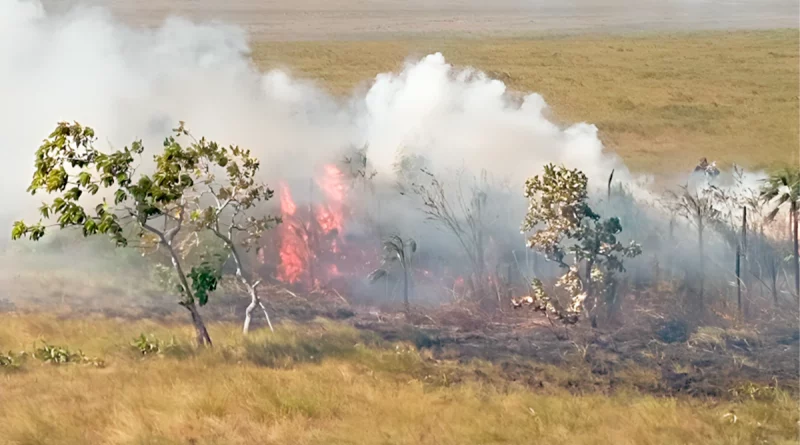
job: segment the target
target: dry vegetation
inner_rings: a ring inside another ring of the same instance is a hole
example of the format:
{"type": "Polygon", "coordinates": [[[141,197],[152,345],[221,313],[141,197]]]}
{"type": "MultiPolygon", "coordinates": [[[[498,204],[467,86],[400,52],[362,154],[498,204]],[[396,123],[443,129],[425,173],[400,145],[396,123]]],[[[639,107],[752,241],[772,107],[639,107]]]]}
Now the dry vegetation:
{"type": "Polygon", "coordinates": [[[476,67],[505,82],[514,91],[541,93],[551,106],[557,119],[565,123],[587,121],[597,125],[607,146],[621,155],[631,168],[652,172],[689,172],[702,155],[725,166],[735,163],[752,168],[767,168],[798,161],[798,30],[769,31],[699,33],[666,35],[606,36],[522,39],[478,39],[329,42],[270,42],[255,45],[253,57],[261,68],[287,67],[295,73],[318,81],[326,88],[343,95],[378,73],[397,70],[408,56],[418,57],[434,51],[441,51],[451,63],[476,67]]]}
{"type": "MultiPolygon", "coordinates": [[[[238,322],[242,302],[224,294],[207,308],[214,350],[194,348],[191,328],[168,300],[147,275],[131,272],[121,253],[87,262],[82,273],[57,268],[58,259],[39,254],[34,264],[17,254],[0,272],[7,294],[0,297],[0,444],[237,444],[254,443],[339,444],[469,444],[473,443],[620,444],[789,444],[798,442],[797,382],[783,383],[796,366],[797,332],[773,338],[738,326],[700,328],[683,341],[656,344],[649,361],[634,362],[621,343],[610,347],[570,340],[548,342],[514,332],[496,333],[455,332],[452,343],[469,342],[455,353],[423,348],[418,342],[394,343],[376,329],[358,329],[328,321],[292,324],[320,313],[273,309],[281,323],[274,335],[262,329],[244,340],[238,322]],[[715,393],[664,388],[665,370],[691,389],[723,373],[715,393]],[[720,369],[733,363],[761,379],[736,380],[720,369]],[[47,352],[68,361],[60,365],[42,362],[44,344],[62,347],[47,352]],[[463,353],[481,341],[489,353],[463,353]],[[491,361],[490,353],[509,357],[491,361]],[[122,281],[105,280],[108,273],[122,281]]],[[[454,64],[475,66],[506,82],[512,90],[541,92],[561,122],[596,122],[606,143],[633,167],[647,171],[689,171],[699,156],[752,167],[768,167],[798,161],[798,62],[796,30],[652,36],[431,41],[423,40],[356,42],[279,42],[256,44],[254,58],[261,67],[287,66],[342,96],[379,72],[397,70],[404,58],[439,50],[454,64]]],[[[650,346],[649,336],[627,342],[650,346]]]]}
{"type": "Polygon", "coordinates": [[[20,368],[5,367],[0,374],[0,444],[86,443],[195,443],[399,444],[530,443],[567,444],[787,444],[796,442],[797,411],[792,399],[779,391],[738,402],[707,402],[689,399],[656,398],[632,392],[620,392],[614,395],[574,395],[558,390],[532,392],[513,383],[502,385],[470,376],[497,374],[492,365],[482,363],[459,364],[432,360],[410,346],[384,343],[352,329],[323,321],[301,327],[283,325],[274,336],[263,333],[242,341],[238,325],[212,324],[210,328],[218,346],[213,350],[198,351],[186,346],[191,336],[191,327],[141,321],[133,323],[103,318],[61,320],[51,316],[1,316],[0,321],[0,344],[30,353],[44,340],[102,359],[104,364],[45,364],[33,357],[19,358],[20,368]],[[144,355],[128,341],[144,332],[152,345],[158,337],[160,353],[144,355]]]}

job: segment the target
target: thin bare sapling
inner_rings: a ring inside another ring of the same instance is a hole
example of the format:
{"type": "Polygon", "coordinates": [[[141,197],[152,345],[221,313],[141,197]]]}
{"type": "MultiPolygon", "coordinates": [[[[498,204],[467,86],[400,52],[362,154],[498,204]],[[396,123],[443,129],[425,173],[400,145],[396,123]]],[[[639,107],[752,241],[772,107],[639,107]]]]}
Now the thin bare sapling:
{"type": "Polygon", "coordinates": [[[202,139],[194,143],[198,150],[206,154],[206,158],[214,161],[200,165],[203,172],[202,183],[197,184],[201,191],[191,202],[195,207],[191,213],[190,218],[198,227],[209,230],[223,243],[235,266],[237,279],[245,288],[251,301],[245,311],[245,317],[242,330],[244,335],[248,334],[252,318],[252,314],[256,307],[260,307],[264,314],[270,330],[274,331],[270,318],[259,293],[259,287],[262,281],[256,277],[251,267],[247,266],[246,255],[255,250],[265,232],[281,222],[281,218],[269,215],[256,216],[258,206],[273,198],[274,192],[256,178],[261,163],[249,151],[236,146],[224,147],[214,142],[202,139]]]}

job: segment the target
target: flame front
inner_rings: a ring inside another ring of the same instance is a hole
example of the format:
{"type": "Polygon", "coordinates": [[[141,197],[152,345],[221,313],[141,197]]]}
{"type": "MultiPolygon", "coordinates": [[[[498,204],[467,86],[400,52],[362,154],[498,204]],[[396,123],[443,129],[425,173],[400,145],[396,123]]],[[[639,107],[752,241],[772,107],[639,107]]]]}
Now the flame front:
{"type": "Polygon", "coordinates": [[[279,254],[280,264],[277,270],[276,279],[286,283],[296,283],[307,280],[309,285],[318,286],[322,281],[341,275],[335,262],[342,243],[340,238],[344,225],[344,205],[346,190],[342,172],[335,165],[326,165],[321,176],[315,181],[323,196],[323,203],[309,206],[307,210],[299,209],[291,194],[291,190],[285,182],[281,182],[279,190],[281,212],[284,222],[279,227],[279,254]]]}
{"type": "Polygon", "coordinates": [[[283,181],[280,185],[280,196],[281,212],[284,222],[278,226],[280,241],[279,253],[280,263],[277,270],[277,279],[287,283],[297,283],[305,270],[305,259],[307,255],[307,237],[294,217],[297,207],[292,198],[288,185],[283,181]]]}

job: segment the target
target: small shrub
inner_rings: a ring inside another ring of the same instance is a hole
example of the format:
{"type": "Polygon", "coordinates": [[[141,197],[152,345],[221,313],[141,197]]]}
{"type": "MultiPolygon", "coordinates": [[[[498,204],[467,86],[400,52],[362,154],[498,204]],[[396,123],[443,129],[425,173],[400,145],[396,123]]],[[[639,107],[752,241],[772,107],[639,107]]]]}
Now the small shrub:
{"type": "Polygon", "coordinates": [[[179,359],[194,356],[196,352],[193,347],[179,342],[173,336],[169,342],[165,342],[152,335],[146,335],[143,333],[132,340],[131,345],[137,353],[143,357],[162,356],[167,356],[179,359]]]}
{"type": "Polygon", "coordinates": [[[687,321],[675,319],[676,320],[671,320],[663,324],[656,332],[657,337],[662,341],[666,343],[674,343],[687,341],[689,337],[689,327],[687,321]]]}
{"type": "Polygon", "coordinates": [[[138,337],[134,338],[131,344],[133,347],[137,349],[142,356],[155,355],[161,353],[161,342],[156,338],[152,336],[147,336],[143,333],[138,337]]]}
{"type": "Polygon", "coordinates": [[[688,342],[693,346],[705,349],[714,350],[724,350],[726,346],[725,337],[725,332],[722,328],[714,327],[700,327],[696,333],[692,334],[688,342]]]}
{"type": "Polygon", "coordinates": [[[0,369],[12,370],[17,369],[21,367],[21,358],[25,355],[16,356],[10,351],[6,354],[0,352],[0,369]]]}
{"type": "Polygon", "coordinates": [[[757,333],[753,331],[743,330],[728,330],[717,327],[701,327],[695,334],[691,335],[689,342],[692,346],[713,350],[724,350],[731,348],[742,350],[749,350],[753,347],[760,345],[761,343],[757,333]]]}
{"type": "Polygon", "coordinates": [[[104,362],[100,359],[87,357],[81,350],[74,352],[65,347],[53,346],[43,342],[43,346],[35,349],[34,357],[45,363],[49,364],[58,365],[70,363],[83,364],[87,364],[100,367],[104,366],[104,362]]]}
{"type": "Polygon", "coordinates": [[[748,382],[741,384],[729,390],[730,394],[736,399],[741,400],[752,400],[776,402],[783,401],[791,401],[791,396],[786,392],[778,387],[777,381],[772,385],[764,385],[748,382]]]}

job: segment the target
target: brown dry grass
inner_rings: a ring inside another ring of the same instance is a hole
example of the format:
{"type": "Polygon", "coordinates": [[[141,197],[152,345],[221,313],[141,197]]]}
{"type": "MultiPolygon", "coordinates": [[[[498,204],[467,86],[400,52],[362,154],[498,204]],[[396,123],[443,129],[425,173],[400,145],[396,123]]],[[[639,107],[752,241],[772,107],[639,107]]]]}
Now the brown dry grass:
{"type": "Polygon", "coordinates": [[[702,155],[716,160],[722,165],[738,164],[753,168],[767,168],[800,161],[798,145],[798,30],[784,30],[617,36],[574,36],[562,38],[470,39],[328,42],[263,42],[255,45],[253,57],[260,68],[287,67],[297,74],[313,79],[336,94],[345,94],[382,72],[397,70],[407,58],[439,51],[452,63],[477,67],[502,80],[513,90],[541,93],[551,106],[558,120],[564,123],[583,121],[595,123],[608,147],[622,155],[631,168],[652,172],[690,171],[702,155]]]}
{"type": "Polygon", "coordinates": [[[0,444],[244,444],[248,443],[345,444],[403,444],[532,443],[563,444],[710,444],[795,443],[798,418],[794,401],[786,397],[738,403],[656,398],[633,393],[575,396],[563,393],[535,393],[513,385],[502,388],[467,378],[456,384],[448,383],[446,373],[461,365],[431,365],[412,348],[378,346],[351,329],[325,322],[311,327],[285,326],[274,336],[262,332],[243,342],[236,326],[211,325],[217,344],[213,351],[195,351],[185,345],[161,356],[140,359],[127,342],[142,331],[166,339],[176,333],[179,344],[191,335],[188,325],[162,325],[150,321],[124,322],[107,319],[59,320],[55,316],[29,315],[0,315],[0,346],[6,349],[31,351],[33,341],[44,339],[106,359],[105,369],[76,364],[44,365],[29,357],[20,370],[0,370],[0,444]],[[275,362],[276,355],[296,360],[275,362]],[[726,413],[735,412],[736,423],[726,413]]]}

